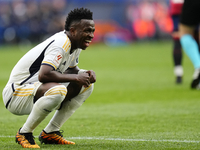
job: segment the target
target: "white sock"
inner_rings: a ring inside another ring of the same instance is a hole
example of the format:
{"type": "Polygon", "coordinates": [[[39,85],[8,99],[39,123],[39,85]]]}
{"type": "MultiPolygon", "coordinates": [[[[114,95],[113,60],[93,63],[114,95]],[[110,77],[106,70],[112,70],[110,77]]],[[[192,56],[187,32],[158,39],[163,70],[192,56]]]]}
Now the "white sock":
{"type": "Polygon", "coordinates": [[[183,75],[183,69],[181,65],[178,65],[174,67],[174,74],[177,76],[182,77],[183,75]]]}
{"type": "Polygon", "coordinates": [[[37,126],[38,125],[45,119],[48,114],[61,104],[61,103],[64,99],[66,95],[67,91],[66,87],[62,85],[59,85],[51,88],[46,92],[45,92],[44,96],[38,99],[34,105],[32,110],[25,123],[21,129],[20,132],[23,133],[28,133],[33,132],[33,131],[37,126]]]}
{"type": "Polygon", "coordinates": [[[75,97],[70,100],[72,101],[69,101],[63,102],[62,107],[61,109],[56,111],[53,117],[50,121],[49,123],[44,130],[48,133],[51,132],[55,131],[59,131],[61,127],[70,117],[84,102],[91,94],[93,90],[94,86],[94,84],[91,84],[91,86],[87,88],[82,87],[82,88],[79,94],[75,97]]]}

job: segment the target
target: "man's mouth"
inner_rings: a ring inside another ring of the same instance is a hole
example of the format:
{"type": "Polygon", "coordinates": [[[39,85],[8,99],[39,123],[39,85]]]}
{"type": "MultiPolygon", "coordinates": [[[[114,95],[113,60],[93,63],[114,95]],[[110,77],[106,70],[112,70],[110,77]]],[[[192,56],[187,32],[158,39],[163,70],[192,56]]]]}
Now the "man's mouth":
{"type": "Polygon", "coordinates": [[[91,40],[85,40],[85,46],[88,47],[91,42],[91,40]]]}
{"type": "Polygon", "coordinates": [[[85,42],[90,43],[92,41],[90,40],[85,40],[85,42]]]}

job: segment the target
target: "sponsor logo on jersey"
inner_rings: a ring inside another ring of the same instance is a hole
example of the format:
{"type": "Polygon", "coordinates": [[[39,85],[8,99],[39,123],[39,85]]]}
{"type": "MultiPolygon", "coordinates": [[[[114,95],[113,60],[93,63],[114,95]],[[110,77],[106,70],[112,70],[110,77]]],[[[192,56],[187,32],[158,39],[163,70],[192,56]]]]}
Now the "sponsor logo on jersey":
{"type": "Polygon", "coordinates": [[[54,59],[54,63],[58,65],[60,64],[63,57],[61,53],[58,52],[54,59]]]}

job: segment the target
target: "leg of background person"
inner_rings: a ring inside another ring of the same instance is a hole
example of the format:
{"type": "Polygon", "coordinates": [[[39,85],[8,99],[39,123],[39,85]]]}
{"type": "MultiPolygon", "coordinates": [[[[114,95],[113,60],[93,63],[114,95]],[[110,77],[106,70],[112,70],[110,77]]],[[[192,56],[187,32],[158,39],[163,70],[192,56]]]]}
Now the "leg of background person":
{"type": "Polygon", "coordinates": [[[180,15],[172,15],[173,25],[172,37],[173,43],[173,50],[172,55],[173,53],[174,70],[174,74],[176,78],[176,83],[178,84],[182,83],[183,70],[182,63],[182,48],[180,42],[179,28],[178,27],[180,20],[180,15]]]}
{"type": "Polygon", "coordinates": [[[200,40],[199,42],[200,37],[199,39],[200,33],[199,26],[197,26],[194,32],[194,38],[196,41],[198,45],[199,51],[200,54],[200,40]]]}
{"type": "Polygon", "coordinates": [[[191,88],[197,88],[195,87],[199,84],[200,78],[200,59],[199,48],[198,44],[193,37],[194,29],[193,27],[189,27],[182,24],[181,23],[179,27],[180,31],[180,33],[181,39],[180,37],[181,44],[183,48],[183,49],[191,61],[195,69],[195,71],[193,75],[193,80],[191,86],[191,88]]]}
{"type": "Polygon", "coordinates": [[[182,51],[180,41],[178,37],[177,38],[173,38],[173,55],[174,69],[174,73],[176,77],[176,83],[178,84],[182,83],[183,70],[182,63],[182,51]]]}

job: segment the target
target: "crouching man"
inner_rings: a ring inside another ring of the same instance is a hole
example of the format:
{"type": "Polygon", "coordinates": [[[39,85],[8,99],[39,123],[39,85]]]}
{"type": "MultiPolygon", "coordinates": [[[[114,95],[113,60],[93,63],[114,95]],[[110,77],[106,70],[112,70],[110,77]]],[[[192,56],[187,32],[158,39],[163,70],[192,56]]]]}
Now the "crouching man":
{"type": "Polygon", "coordinates": [[[57,110],[49,123],[40,134],[39,139],[41,143],[50,144],[74,144],[76,143],[64,139],[60,131],[62,126],[68,119],[83,103],[92,93],[94,84],[96,81],[96,76],[94,71],[90,70],[82,70],[78,68],[78,60],[80,53],[88,47],[94,36],[95,26],[91,11],[84,8],[78,8],[71,11],[66,19],[65,26],[65,30],[55,34],[26,53],[18,62],[13,69],[8,82],[3,91],[3,100],[6,108],[12,113],[18,115],[29,115],[26,121],[16,134],[16,142],[25,148],[41,148],[34,142],[33,131],[53,110],[57,110]]]}

